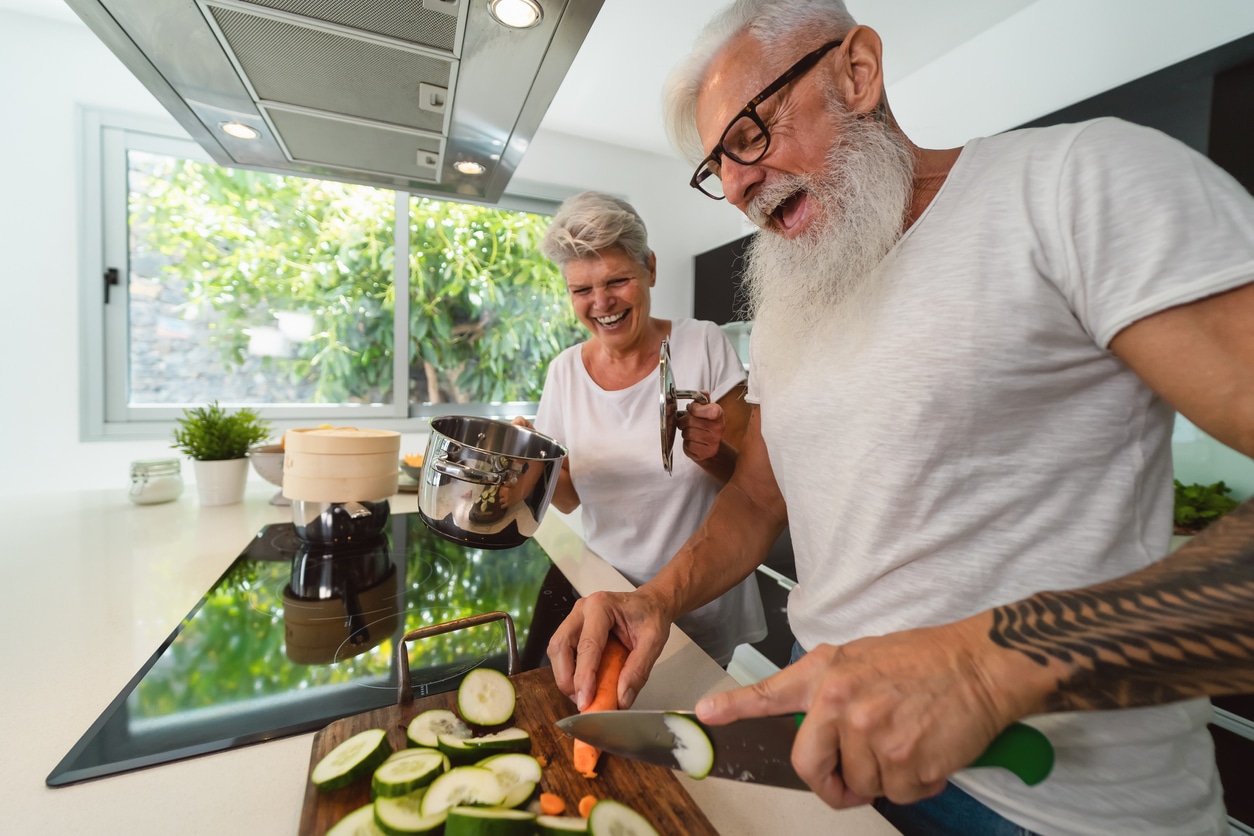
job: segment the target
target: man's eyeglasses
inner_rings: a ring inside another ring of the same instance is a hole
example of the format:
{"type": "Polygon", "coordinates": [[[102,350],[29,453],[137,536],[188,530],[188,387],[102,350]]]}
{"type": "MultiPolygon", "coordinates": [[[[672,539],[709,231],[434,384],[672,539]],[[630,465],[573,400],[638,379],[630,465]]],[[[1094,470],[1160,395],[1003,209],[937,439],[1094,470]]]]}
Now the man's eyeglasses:
{"type": "Polygon", "coordinates": [[[842,40],[838,39],[827,43],[804,56],[783,74],[751,100],[730,122],[712,151],[698,166],[689,184],[716,201],[725,197],[721,176],[722,160],[725,156],[742,165],[751,165],[759,161],[769,149],[770,135],[765,123],[758,114],[756,108],[769,97],[813,68],[826,53],[842,44],[842,40]]]}

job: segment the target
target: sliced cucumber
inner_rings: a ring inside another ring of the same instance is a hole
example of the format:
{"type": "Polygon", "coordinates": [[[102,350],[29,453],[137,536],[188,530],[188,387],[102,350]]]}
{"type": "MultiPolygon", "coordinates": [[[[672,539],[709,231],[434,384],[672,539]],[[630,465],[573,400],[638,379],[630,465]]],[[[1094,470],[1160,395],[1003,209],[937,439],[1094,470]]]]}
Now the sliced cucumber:
{"type": "Polygon", "coordinates": [[[524,783],[535,784],[541,782],[542,768],[538,760],[530,755],[514,753],[508,753],[486,758],[479,762],[478,766],[489,770],[495,774],[503,790],[507,793],[516,785],[524,783]]]}
{"type": "Polygon", "coordinates": [[[388,836],[407,836],[411,834],[435,833],[444,825],[446,816],[443,810],[431,815],[425,815],[421,809],[427,789],[423,788],[402,796],[376,798],[373,805],[373,815],[376,825],[388,836]]]}
{"type": "Polygon", "coordinates": [[[588,820],[581,817],[569,817],[541,815],[536,818],[537,832],[543,836],[562,836],[569,833],[588,833],[588,820]]]}
{"type": "Polygon", "coordinates": [[[442,734],[437,736],[439,751],[447,757],[454,766],[461,766],[474,764],[485,757],[485,751],[471,746],[469,738],[465,739],[442,734]]]}
{"type": "Polygon", "coordinates": [[[445,830],[445,836],[532,836],[536,816],[530,812],[498,807],[489,808],[460,806],[449,809],[445,830]]]}
{"type": "Polygon", "coordinates": [[[535,794],[537,785],[535,782],[524,781],[513,785],[511,788],[505,791],[505,795],[499,806],[507,808],[519,808],[526,804],[535,794]]]}
{"type": "Polygon", "coordinates": [[[463,720],[470,724],[485,727],[501,726],[509,722],[515,713],[516,697],[514,686],[507,676],[491,668],[476,668],[467,674],[458,688],[458,712],[463,720]]]}
{"type": "Polygon", "coordinates": [[[369,774],[393,752],[385,730],[376,728],[361,732],[349,738],[331,750],[312,770],[310,779],[318,789],[324,791],[343,787],[369,774]]]}
{"type": "Polygon", "coordinates": [[[465,739],[466,746],[481,750],[484,754],[500,752],[508,752],[525,753],[530,751],[531,745],[531,738],[529,733],[522,729],[514,727],[490,734],[465,739]]]}
{"type": "Polygon", "coordinates": [[[505,794],[495,773],[488,769],[476,766],[463,766],[454,768],[439,776],[427,787],[422,806],[423,815],[434,815],[457,806],[498,806],[503,800],[505,794]]]}
{"type": "Polygon", "coordinates": [[[651,824],[639,813],[622,803],[608,799],[601,799],[593,807],[588,819],[588,833],[592,836],[660,836],[651,824]]]}
{"type": "Polygon", "coordinates": [[[469,738],[472,733],[470,728],[450,710],[435,709],[420,713],[410,723],[407,730],[407,737],[414,745],[435,749],[438,745],[438,735],[442,734],[454,737],[469,738]]]}
{"type": "Polygon", "coordinates": [[[326,836],[386,836],[385,832],[375,822],[373,804],[366,804],[351,812],[326,831],[326,836]]]}
{"type": "Polygon", "coordinates": [[[444,773],[446,758],[441,752],[430,749],[412,749],[404,751],[417,753],[412,755],[406,754],[399,758],[394,755],[377,768],[372,777],[372,792],[377,797],[398,797],[430,784],[438,775],[444,773]]]}
{"type": "Polygon", "coordinates": [[[712,743],[708,735],[699,723],[687,716],[667,713],[663,715],[663,721],[676,740],[673,755],[680,769],[695,780],[707,777],[713,767],[714,751],[712,743]]]}

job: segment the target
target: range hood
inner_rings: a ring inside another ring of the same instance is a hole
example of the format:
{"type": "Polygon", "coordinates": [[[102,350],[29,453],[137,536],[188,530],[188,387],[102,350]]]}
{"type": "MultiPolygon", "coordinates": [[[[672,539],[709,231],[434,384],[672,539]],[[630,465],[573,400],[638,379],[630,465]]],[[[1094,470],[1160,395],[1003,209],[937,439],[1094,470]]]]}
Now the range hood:
{"type": "Polygon", "coordinates": [[[499,199],[601,6],[603,0],[538,0],[542,19],[528,29],[508,28],[490,14],[488,0],[65,0],[84,21],[128,67],[215,161],[220,164],[368,184],[437,197],[492,203],[499,199]],[[240,124],[256,131],[256,138],[236,138],[222,128],[240,124]]]}

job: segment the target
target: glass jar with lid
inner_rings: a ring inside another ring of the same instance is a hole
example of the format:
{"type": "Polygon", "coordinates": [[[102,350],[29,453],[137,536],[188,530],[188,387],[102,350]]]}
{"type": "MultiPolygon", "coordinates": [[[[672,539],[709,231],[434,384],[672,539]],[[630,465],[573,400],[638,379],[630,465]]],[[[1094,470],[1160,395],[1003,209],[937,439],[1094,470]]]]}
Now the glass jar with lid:
{"type": "Polygon", "coordinates": [[[176,458],[138,460],[131,463],[131,485],[128,496],[131,501],[140,505],[164,503],[177,499],[183,491],[180,460],[176,458]]]}

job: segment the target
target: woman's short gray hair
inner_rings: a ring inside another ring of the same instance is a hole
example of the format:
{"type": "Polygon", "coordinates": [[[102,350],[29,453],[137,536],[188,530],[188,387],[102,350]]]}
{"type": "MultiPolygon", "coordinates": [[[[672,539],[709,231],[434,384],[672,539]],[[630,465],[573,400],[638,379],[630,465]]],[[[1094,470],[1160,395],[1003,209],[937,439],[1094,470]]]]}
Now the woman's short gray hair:
{"type": "Polygon", "coordinates": [[[560,267],[573,260],[592,257],[608,248],[618,248],[634,259],[647,266],[651,251],[648,246],[646,227],[636,210],[627,202],[601,192],[587,191],[567,199],[560,206],[541,244],[542,253],[560,267]]]}
{"type": "Polygon", "coordinates": [[[801,56],[795,53],[799,42],[819,41],[816,33],[822,33],[822,41],[842,38],[857,25],[845,7],[844,0],[737,0],[717,14],[700,33],[691,52],[668,77],[663,92],[663,116],[670,141],[678,152],[695,164],[705,157],[695,123],[696,100],[708,68],[715,55],[736,35],[746,31],[761,44],[769,63],[782,65],[801,56]]]}

